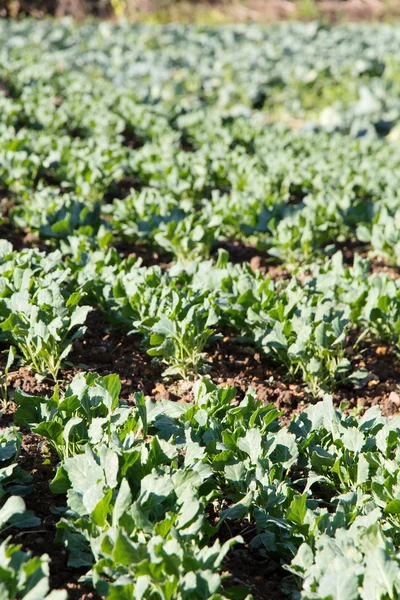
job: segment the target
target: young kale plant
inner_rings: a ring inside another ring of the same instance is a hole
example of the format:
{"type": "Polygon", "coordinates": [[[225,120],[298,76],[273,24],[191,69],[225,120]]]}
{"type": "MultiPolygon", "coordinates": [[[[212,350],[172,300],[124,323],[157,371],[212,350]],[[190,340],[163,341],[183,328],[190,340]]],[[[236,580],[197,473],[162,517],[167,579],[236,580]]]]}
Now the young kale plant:
{"type": "Polygon", "coordinates": [[[188,288],[166,274],[162,274],[159,268],[133,268],[128,276],[121,276],[114,287],[110,313],[129,326],[133,326],[132,332],[138,332],[144,336],[144,342],[151,356],[159,357],[168,367],[164,373],[165,376],[178,375],[182,377],[200,372],[204,365],[204,349],[213,332],[212,326],[218,322],[217,306],[214,295],[208,292],[201,293],[188,288]]]}
{"type": "Polygon", "coordinates": [[[83,325],[91,308],[87,306],[78,306],[83,294],[75,292],[66,300],[59,285],[53,281],[50,287],[40,288],[31,293],[27,290],[14,292],[11,296],[0,299],[0,316],[3,320],[0,324],[3,339],[7,339],[17,350],[23,361],[41,377],[51,376],[56,381],[62,362],[68,355],[72,347],[73,341],[83,335],[86,329],[83,325]]]}
{"type": "Polygon", "coordinates": [[[218,318],[214,305],[210,299],[205,298],[199,303],[197,298],[189,299],[183,297],[172,291],[172,305],[168,315],[162,316],[151,328],[150,342],[151,347],[148,351],[148,355],[161,357],[168,367],[163,374],[165,376],[178,375],[184,379],[189,374],[197,374],[203,367],[205,354],[203,353],[206,344],[213,332],[212,326],[217,322],[218,318]]]}

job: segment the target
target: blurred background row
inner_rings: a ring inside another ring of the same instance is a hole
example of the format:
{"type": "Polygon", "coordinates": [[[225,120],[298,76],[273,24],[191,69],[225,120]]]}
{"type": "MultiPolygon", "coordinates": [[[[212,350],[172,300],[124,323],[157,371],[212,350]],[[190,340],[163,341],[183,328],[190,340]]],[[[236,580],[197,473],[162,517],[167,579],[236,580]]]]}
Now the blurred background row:
{"type": "Polygon", "coordinates": [[[390,21],[400,17],[400,0],[236,0],[0,0],[0,18],[21,18],[28,15],[37,18],[43,18],[49,15],[60,17],[71,16],[76,19],[82,19],[88,16],[110,19],[124,17],[137,20],[160,22],[180,21],[213,24],[236,21],[244,22],[248,21],[267,22],[291,19],[311,20],[318,19],[331,23],[335,22],[368,20],[379,21],[390,21]]]}

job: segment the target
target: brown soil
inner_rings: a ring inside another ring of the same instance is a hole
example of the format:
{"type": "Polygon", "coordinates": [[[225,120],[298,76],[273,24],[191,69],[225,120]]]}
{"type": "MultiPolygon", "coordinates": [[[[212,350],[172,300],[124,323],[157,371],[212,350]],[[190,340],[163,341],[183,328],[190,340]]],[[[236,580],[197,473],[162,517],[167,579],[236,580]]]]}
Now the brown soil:
{"type": "MultiPolygon", "coordinates": [[[[215,383],[222,385],[232,385],[236,387],[238,398],[241,399],[250,386],[255,389],[257,397],[264,402],[272,402],[283,414],[280,421],[287,423],[293,415],[299,412],[309,404],[319,400],[309,395],[304,384],[290,381],[288,374],[283,367],[277,365],[261,352],[249,345],[240,345],[232,338],[227,337],[218,343],[215,352],[210,357],[213,366],[210,374],[215,383]]],[[[343,401],[348,403],[347,410],[355,410],[361,413],[372,406],[378,405],[386,417],[397,414],[400,409],[400,395],[396,392],[400,391],[400,359],[390,347],[374,344],[363,348],[355,355],[349,347],[349,354],[355,369],[365,367],[369,373],[367,381],[358,388],[341,383],[332,398],[338,407],[343,401]]]]}
{"type": "Polygon", "coordinates": [[[384,345],[373,344],[369,345],[365,344],[360,353],[352,357],[356,368],[366,367],[369,372],[368,382],[361,389],[356,389],[351,387],[339,389],[334,397],[338,404],[343,401],[348,402],[348,409],[356,409],[361,412],[372,406],[378,405],[385,416],[392,416],[398,413],[400,408],[400,398],[398,391],[400,388],[400,360],[399,356],[395,354],[394,350],[384,345]]]}
{"type": "Polygon", "coordinates": [[[95,371],[102,375],[113,373],[120,375],[122,384],[121,398],[128,400],[135,391],[142,391],[146,394],[151,395],[155,382],[161,381],[162,366],[154,364],[151,359],[141,347],[142,339],[138,334],[128,335],[122,330],[115,329],[110,330],[102,315],[98,311],[94,311],[88,315],[88,330],[84,338],[75,342],[73,351],[69,357],[69,362],[75,365],[79,365],[78,369],[75,367],[68,370],[67,375],[70,380],[77,370],[95,371]]]}
{"type": "Polygon", "coordinates": [[[274,280],[290,279],[290,273],[276,258],[271,256],[267,252],[261,251],[253,245],[237,241],[222,241],[217,244],[213,254],[215,258],[219,249],[225,249],[229,254],[229,259],[231,263],[241,264],[247,262],[249,263],[253,271],[259,271],[266,275],[268,274],[274,280]]]}
{"type": "Polygon", "coordinates": [[[42,250],[43,245],[38,238],[29,234],[29,232],[22,230],[18,230],[14,228],[7,222],[0,225],[0,239],[9,241],[13,246],[14,249],[18,251],[25,248],[29,248],[36,247],[42,250]]]}
{"type": "Polygon", "coordinates": [[[31,233],[29,229],[20,229],[15,227],[9,220],[9,212],[14,207],[15,203],[7,194],[4,190],[0,188],[0,212],[1,216],[0,221],[0,239],[9,241],[13,246],[14,249],[19,251],[24,248],[30,248],[34,247],[43,250],[44,248],[44,243],[35,235],[31,233]]]}
{"type": "Polygon", "coordinates": [[[373,259],[371,262],[371,273],[380,273],[382,272],[387,274],[393,279],[398,279],[400,276],[400,268],[396,266],[391,265],[387,264],[382,258],[380,259],[373,259]]]}
{"type": "Polygon", "coordinates": [[[365,259],[370,258],[371,264],[370,273],[379,273],[383,272],[388,274],[392,279],[396,279],[400,277],[400,267],[391,264],[383,257],[371,257],[366,245],[358,243],[349,243],[347,242],[343,244],[335,244],[337,250],[342,251],[345,265],[352,266],[354,262],[354,257],[356,253],[362,258],[365,259]]]}
{"type": "Polygon", "coordinates": [[[164,270],[168,269],[172,264],[172,257],[167,253],[156,250],[152,250],[144,245],[131,243],[127,240],[114,241],[113,245],[120,255],[125,258],[130,257],[141,258],[143,266],[148,267],[158,265],[164,270]]]}
{"type": "MultiPolygon", "coordinates": [[[[277,258],[268,254],[268,252],[260,250],[254,245],[239,241],[220,241],[216,246],[212,254],[215,259],[219,248],[226,250],[229,254],[229,260],[234,263],[241,264],[248,262],[254,271],[259,271],[265,275],[269,275],[274,281],[290,279],[295,266],[282,265],[277,258]]],[[[393,279],[398,279],[400,276],[400,268],[390,263],[383,257],[370,257],[369,252],[364,244],[346,242],[345,244],[335,244],[335,250],[343,253],[344,264],[349,267],[353,266],[356,253],[364,259],[370,258],[371,262],[370,273],[386,273],[393,279]]]]}
{"type": "Polygon", "coordinates": [[[151,187],[145,182],[138,179],[134,175],[128,176],[128,175],[117,181],[113,181],[105,192],[102,200],[106,203],[111,203],[115,199],[125,199],[130,193],[132,189],[139,192],[145,187],[151,187]]]}
{"type": "Polygon", "coordinates": [[[226,587],[231,586],[242,586],[248,588],[253,596],[254,600],[283,600],[287,597],[282,594],[282,581],[288,574],[274,561],[268,558],[263,557],[260,553],[252,551],[246,546],[236,546],[231,551],[227,557],[224,564],[226,572],[230,574],[230,578],[227,581],[226,587]]]}
{"type": "MultiPolygon", "coordinates": [[[[87,317],[87,331],[83,339],[75,341],[72,351],[60,376],[60,386],[63,390],[78,372],[93,371],[103,376],[114,372],[120,376],[122,385],[121,398],[128,401],[137,390],[158,399],[164,398],[186,402],[193,402],[192,390],[193,381],[163,379],[162,374],[165,366],[151,358],[146,352],[139,334],[127,335],[124,329],[109,325],[99,310],[93,310],[87,317]]],[[[302,406],[314,401],[301,382],[293,382],[284,368],[273,361],[250,343],[242,343],[229,334],[218,338],[209,345],[205,373],[218,385],[236,387],[238,400],[242,399],[250,386],[255,389],[258,398],[265,402],[273,402],[284,414],[286,420],[302,406]]],[[[357,388],[341,384],[333,396],[338,405],[345,400],[349,403],[349,408],[365,409],[379,403],[385,416],[395,414],[398,410],[391,394],[400,386],[400,358],[386,345],[366,344],[355,353],[350,346],[348,352],[355,368],[366,367],[370,374],[368,380],[363,387],[357,388]]],[[[19,388],[28,393],[38,395],[52,395],[55,383],[50,380],[38,381],[32,371],[22,366],[9,374],[8,383],[11,391],[19,388]]],[[[13,402],[1,418],[10,420],[13,409],[13,402]]],[[[0,354],[0,369],[6,359],[5,354],[0,354]]]]}

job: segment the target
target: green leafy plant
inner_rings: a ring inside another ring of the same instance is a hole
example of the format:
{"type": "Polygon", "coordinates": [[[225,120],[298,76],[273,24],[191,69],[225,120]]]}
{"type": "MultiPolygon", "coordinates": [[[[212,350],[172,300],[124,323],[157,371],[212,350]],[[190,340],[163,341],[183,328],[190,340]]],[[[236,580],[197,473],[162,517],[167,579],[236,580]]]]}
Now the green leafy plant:
{"type": "Polygon", "coordinates": [[[140,420],[131,407],[119,403],[119,395],[121,388],[121,383],[117,375],[112,375],[101,377],[95,373],[77,375],[61,397],[57,386],[51,398],[30,395],[19,390],[15,391],[14,400],[18,406],[16,413],[15,420],[19,424],[31,427],[34,432],[40,435],[50,443],[62,459],[83,451],[84,447],[88,442],[95,444],[105,440],[109,441],[111,436],[125,427],[127,431],[139,429],[140,420]]]}
{"type": "Polygon", "coordinates": [[[31,295],[27,291],[15,292],[11,297],[2,299],[0,307],[1,315],[3,319],[0,325],[4,337],[16,346],[24,361],[39,375],[44,377],[50,374],[56,382],[62,362],[68,355],[72,347],[73,341],[83,335],[85,331],[84,323],[87,315],[91,308],[87,306],[77,306],[83,295],[78,292],[72,293],[66,301],[59,288],[55,284],[50,288],[41,288],[31,295]]]}
{"type": "Polygon", "coordinates": [[[49,565],[50,559],[46,553],[40,557],[32,557],[31,553],[22,551],[20,546],[10,544],[8,539],[0,543],[1,578],[0,583],[0,591],[1,597],[5,600],[15,600],[18,598],[23,598],[35,600],[66,600],[68,596],[66,590],[56,590],[50,591],[49,574],[49,565]]]}
{"type": "Polygon", "coordinates": [[[197,373],[202,367],[204,355],[203,349],[213,332],[212,326],[217,322],[218,318],[215,309],[210,301],[206,300],[201,303],[186,302],[174,292],[171,309],[166,317],[162,316],[155,322],[150,331],[150,343],[151,347],[147,352],[152,356],[160,356],[169,366],[164,372],[164,376],[178,375],[185,378],[189,372],[197,373]]]}

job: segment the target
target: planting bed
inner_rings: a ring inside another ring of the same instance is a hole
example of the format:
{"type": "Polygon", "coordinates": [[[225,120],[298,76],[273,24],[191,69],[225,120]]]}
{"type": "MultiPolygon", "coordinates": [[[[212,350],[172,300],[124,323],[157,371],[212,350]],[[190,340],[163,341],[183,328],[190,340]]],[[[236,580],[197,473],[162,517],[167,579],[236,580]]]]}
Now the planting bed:
{"type": "Polygon", "coordinates": [[[327,28],[313,24],[288,24],[265,28],[240,25],[213,29],[26,21],[0,24],[0,181],[2,214],[0,228],[0,598],[84,598],[190,600],[226,599],[387,600],[400,597],[400,354],[400,126],[399,29],[383,25],[327,28]]]}

